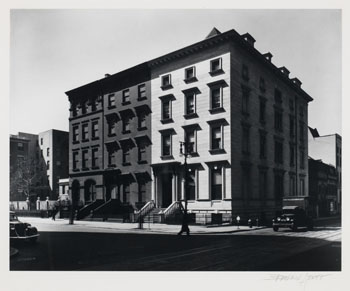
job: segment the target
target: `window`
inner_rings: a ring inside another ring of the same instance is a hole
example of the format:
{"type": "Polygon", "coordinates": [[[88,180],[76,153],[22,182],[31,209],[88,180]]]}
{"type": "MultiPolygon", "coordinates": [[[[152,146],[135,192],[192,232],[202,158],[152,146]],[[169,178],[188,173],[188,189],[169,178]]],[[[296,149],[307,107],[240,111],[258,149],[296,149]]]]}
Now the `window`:
{"type": "Polygon", "coordinates": [[[47,148],[47,157],[51,156],[50,155],[50,148],[47,148]]]}
{"type": "MultiPolygon", "coordinates": [[[[77,108],[75,104],[71,104],[71,109],[70,109],[72,113],[73,118],[74,117],[77,116],[77,108]]],[[[42,146],[42,143],[41,144],[42,146]]]]}
{"type": "Polygon", "coordinates": [[[140,143],[138,146],[138,161],[141,162],[145,162],[147,161],[146,156],[146,145],[144,143],[140,143]]]}
{"type": "Polygon", "coordinates": [[[293,116],[290,116],[289,121],[289,126],[290,138],[294,138],[295,134],[295,120],[293,116]]]}
{"type": "Polygon", "coordinates": [[[191,171],[187,173],[187,177],[186,192],[187,200],[195,200],[196,198],[196,178],[195,171],[191,170],[193,171],[191,171]]]}
{"type": "Polygon", "coordinates": [[[251,182],[250,175],[250,168],[246,166],[243,166],[242,169],[242,194],[243,198],[249,198],[250,196],[250,186],[251,182]]]}
{"type": "Polygon", "coordinates": [[[303,169],[305,168],[305,154],[304,149],[300,149],[300,168],[303,169]]]}
{"type": "Polygon", "coordinates": [[[79,127],[77,126],[73,126],[73,143],[75,143],[79,141],[79,127]]]}
{"type": "Polygon", "coordinates": [[[124,184],[123,187],[123,203],[125,203],[129,202],[130,194],[130,185],[128,184],[124,184]]]}
{"type": "Polygon", "coordinates": [[[265,157],[266,159],[266,133],[264,132],[260,132],[260,150],[259,154],[260,158],[264,159],[265,157]]]}
{"type": "Polygon", "coordinates": [[[86,102],[82,102],[84,103],[81,103],[81,112],[82,114],[86,114],[87,112],[87,107],[88,107],[86,102]]]}
{"type": "Polygon", "coordinates": [[[185,81],[189,82],[192,81],[196,80],[195,71],[195,67],[189,67],[191,68],[186,68],[185,71],[185,81]]]}
{"type": "Polygon", "coordinates": [[[247,81],[249,80],[249,70],[247,65],[243,64],[242,66],[242,70],[241,75],[242,73],[242,78],[247,81]]]}
{"type": "Polygon", "coordinates": [[[250,89],[245,87],[242,87],[242,113],[245,115],[249,115],[249,101],[250,89]]]}
{"type": "Polygon", "coordinates": [[[125,89],[127,90],[123,90],[122,95],[122,103],[125,104],[131,103],[130,102],[130,93],[129,89],[125,89]]]}
{"type": "Polygon", "coordinates": [[[222,87],[212,87],[210,88],[211,106],[211,110],[216,110],[214,109],[222,108],[223,107],[222,100],[222,87]]]}
{"type": "Polygon", "coordinates": [[[115,149],[111,147],[111,148],[108,149],[108,167],[112,167],[115,166],[115,149]]]}
{"type": "Polygon", "coordinates": [[[125,116],[125,118],[123,120],[123,133],[129,133],[130,131],[130,125],[131,117],[129,116],[125,116]]]}
{"type": "Polygon", "coordinates": [[[40,144],[43,145],[43,138],[40,138],[40,144]]]}
{"type": "Polygon", "coordinates": [[[266,100],[262,98],[260,98],[259,107],[259,117],[260,123],[265,123],[266,119],[266,100]]]}
{"type": "Polygon", "coordinates": [[[219,58],[212,60],[210,63],[210,73],[218,73],[222,71],[222,59],[220,58],[219,58]]]}
{"type": "Polygon", "coordinates": [[[274,176],[274,190],[275,198],[279,199],[283,197],[284,195],[283,175],[283,174],[279,172],[276,172],[274,176]]]}
{"type": "Polygon", "coordinates": [[[146,88],[145,84],[141,84],[143,85],[139,85],[138,88],[138,100],[142,100],[147,98],[146,93],[146,88]]]}
{"type": "Polygon", "coordinates": [[[115,94],[109,94],[108,97],[108,107],[111,108],[111,107],[115,107],[116,103],[115,105],[115,94]]]}
{"type": "Polygon", "coordinates": [[[108,135],[111,136],[115,135],[116,133],[116,125],[115,120],[112,119],[108,121],[108,135]]]}
{"type": "Polygon", "coordinates": [[[250,152],[250,136],[249,127],[243,127],[242,130],[242,153],[245,154],[249,154],[250,152]]]}
{"type": "Polygon", "coordinates": [[[295,147],[292,143],[290,146],[290,166],[294,166],[295,162],[295,147]]]}
{"type": "Polygon", "coordinates": [[[23,143],[19,142],[17,144],[17,148],[19,151],[23,151],[24,149],[24,147],[23,143]]]}
{"type": "Polygon", "coordinates": [[[283,143],[280,141],[275,141],[275,163],[282,164],[283,164],[283,143]]]}
{"type": "Polygon", "coordinates": [[[50,161],[47,161],[47,170],[50,170],[50,161]]]}
{"type": "Polygon", "coordinates": [[[88,124],[86,123],[82,125],[82,141],[87,141],[88,139],[88,124]]]}
{"type": "Polygon", "coordinates": [[[92,124],[92,139],[97,139],[99,136],[99,134],[98,121],[93,121],[92,124]]]}
{"type": "Polygon", "coordinates": [[[295,175],[292,175],[291,173],[290,178],[290,182],[289,180],[290,186],[289,184],[290,191],[289,195],[292,196],[297,196],[296,194],[295,187],[296,185],[295,184],[296,178],[295,180],[295,175]]]}
{"type": "Polygon", "coordinates": [[[196,139],[196,130],[194,129],[186,129],[185,132],[185,139],[187,146],[187,153],[192,154],[193,154],[197,152],[196,139]]]}
{"type": "Polygon", "coordinates": [[[185,94],[185,115],[192,115],[196,113],[196,94],[194,92],[190,92],[185,94]]]}
{"type": "Polygon", "coordinates": [[[92,148],[92,168],[97,168],[98,166],[98,148],[92,148]]]}
{"type": "Polygon", "coordinates": [[[216,150],[223,149],[223,147],[222,126],[220,125],[214,125],[216,126],[212,126],[211,131],[211,150],[216,150]]]}
{"type": "Polygon", "coordinates": [[[170,133],[162,134],[162,156],[171,156],[172,154],[172,138],[170,133]]]}
{"type": "Polygon", "coordinates": [[[172,115],[171,108],[171,100],[169,99],[163,99],[162,102],[162,120],[167,120],[171,119],[172,115]]]}
{"type": "Polygon", "coordinates": [[[80,154],[76,151],[74,151],[73,154],[73,170],[77,170],[79,166],[79,161],[78,154],[80,154]]]}
{"type": "Polygon", "coordinates": [[[211,199],[214,200],[221,200],[222,198],[222,168],[220,167],[215,167],[211,169],[211,199]]]}
{"type": "Polygon", "coordinates": [[[260,77],[259,83],[259,87],[260,91],[265,92],[266,90],[265,79],[262,77],[260,77]]]}
{"type": "Polygon", "coordinates": [[[88,150],[83,150],[82,153],[82,167],[83,169],[87,169],[88,163],[88,150]]]}
{"type": "Polygon", "coordinates": [[[145,129],[147,128],[146,123],[146,114],[143,112],[141,112],[138,116],[138,127],[139,131],[141,129],[145,129]]]}
{"type": "Polygon", "coordinates": [[[264,199],[266,197],[267,189],[267,171],[265,170],[260,170],[259,173],[259,191],[260,199],[264,199]]]}
{"type": "Polygon", "coordinates": [[[281,111],[275,109],[274,117],[275,125],[275,129],[278,131],[282,132],[283,130],[283,117],[282,112],[279,112],[281,111]]]}
{"type": "Polygon", "coordinates": [[[300,177],[300,194],[301,196],[305,196],[305,181],[304,177],[300,177]]]}
{"type": "Polygon", "coordinates": [[[274,98],[275,96],[275,102],[279,104],[283,103],[282,102],[282,94],[280,90],[276,89],[275,88],[275,93],[274,98]]]}
{"type": "Polygon", "coordinates": [[[299,134],[300,142],[303,143],[304,143],[304,126],[303,122],[300,122],[299,127],[299,134]]]}
{"type": "Polygon", "coordinates": [[[138,186],[138,202],[144,202],[146,198],[146,184],[144,183],[139,183],[138,186]]]}
{"type": "Polygon", "coordinates": [[[96,111],[97,107],[96,109],[96,103],[98,103],[94,100],[92,99],[90,100],[91,110],[92,112],[96,111]]]}
{"type": "Polygon", "coordinates": [[[129,165],[130,163],[130,149],[128,147],[124,147],[123,150],[123,165],[129,165]]]}
{"type": "Polygon", "coordinates": [[[172,87],[171,82],[171,75],[169,74],[167,75],[162,76],[161,81],[161,86],[164,90],[165,89],[172,87]]]}

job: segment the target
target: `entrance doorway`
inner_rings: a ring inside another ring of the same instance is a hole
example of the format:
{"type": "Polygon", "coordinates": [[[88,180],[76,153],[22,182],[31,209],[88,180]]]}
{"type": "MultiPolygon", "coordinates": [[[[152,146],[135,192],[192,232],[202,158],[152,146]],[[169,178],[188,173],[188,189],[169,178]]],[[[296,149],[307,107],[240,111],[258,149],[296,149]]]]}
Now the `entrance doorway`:
{"type": "Polygon", "coordinates": [[[172,174],[163,174],[161,175],[162,181],[161,179],[162,187],[162,200],[161,207],[165,208],[169,206],[172,202],[172,174]]]}

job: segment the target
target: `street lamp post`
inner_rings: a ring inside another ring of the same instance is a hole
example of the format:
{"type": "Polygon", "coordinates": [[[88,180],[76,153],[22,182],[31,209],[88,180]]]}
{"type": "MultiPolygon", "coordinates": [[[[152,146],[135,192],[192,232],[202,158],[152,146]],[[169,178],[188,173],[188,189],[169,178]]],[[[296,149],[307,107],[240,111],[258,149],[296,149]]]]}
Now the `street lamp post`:
{"type": "Polygon", "coordinates": [[[184,232],[188,233],[186,234],[189,235],[190,233],[190,231],[188,226],[187,207],[187,170],[187,159],[190,154],[189,155],[188,146],[188,142],[184,141],[185,142],[180,142],[180,156],[184,156],[184,198],[185,206],[181,229],[178,235],[180,235],[184,232]]]}

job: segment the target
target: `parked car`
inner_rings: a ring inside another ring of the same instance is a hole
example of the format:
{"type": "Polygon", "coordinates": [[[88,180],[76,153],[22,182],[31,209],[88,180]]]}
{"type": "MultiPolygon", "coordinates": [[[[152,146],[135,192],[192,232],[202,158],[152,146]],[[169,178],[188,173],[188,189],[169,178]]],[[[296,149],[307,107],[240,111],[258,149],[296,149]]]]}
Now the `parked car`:
{"type": "Polygon", "coordinates": [[[14,211],[10,211],[10,239],[13,240],[30,240],[28,241],[35,243],[39,235],[36,227],[31,226],[31,224],[19,221],[17,216],[14,211]]]}
{"type": "Polygon", "coordinates": [[[313,222],[312,218],[307,215],[304,209],[301,208],[297,206],[285,206],[282,210],[282,214],[274,218],[272,221],[273,230],[278,232],[279,228],[290,228],[294,231],[296,231],[301,227],[305,227],[309,230],[313,230],[313,222]]]}

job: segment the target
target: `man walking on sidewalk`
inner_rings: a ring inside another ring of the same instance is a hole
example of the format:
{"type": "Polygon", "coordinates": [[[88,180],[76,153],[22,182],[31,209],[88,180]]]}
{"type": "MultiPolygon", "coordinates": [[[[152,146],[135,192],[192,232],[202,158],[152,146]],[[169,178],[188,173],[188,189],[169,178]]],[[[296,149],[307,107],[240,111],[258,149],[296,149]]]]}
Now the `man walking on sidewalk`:
{"type": "Polygon", "coordinates": [[[184,216],[182,222],[182,226],[180,232],[179,231],[178,235],[182,235],[183,232],[187,232],[186,233],[188,237],[190,235],[190,231],[188,225],[187,211],[186,213],[185,211],[184,216]]]}

